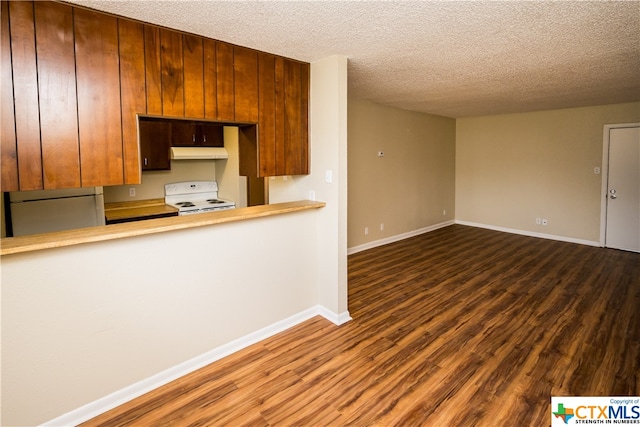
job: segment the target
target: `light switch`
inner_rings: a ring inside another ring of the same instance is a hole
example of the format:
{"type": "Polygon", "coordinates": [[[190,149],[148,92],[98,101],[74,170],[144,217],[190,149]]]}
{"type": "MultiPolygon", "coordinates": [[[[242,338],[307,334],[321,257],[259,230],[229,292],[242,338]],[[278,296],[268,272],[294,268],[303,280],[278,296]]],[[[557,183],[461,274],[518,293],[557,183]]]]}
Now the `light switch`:
{"type": "Polygon", "coordinates": [[[326,170],[325,175],[325,180],[327,183],[331,183],[332,181],[332,170],[326,170]]]}

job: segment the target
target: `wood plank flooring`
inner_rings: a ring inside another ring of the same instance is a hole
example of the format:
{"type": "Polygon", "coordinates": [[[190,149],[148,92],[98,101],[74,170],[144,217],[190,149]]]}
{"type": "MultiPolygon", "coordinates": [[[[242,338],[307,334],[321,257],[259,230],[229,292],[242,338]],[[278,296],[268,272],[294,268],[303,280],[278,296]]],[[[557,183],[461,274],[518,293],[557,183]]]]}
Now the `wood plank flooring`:
{"type": "Polygon", "coordinates": [[[240,426],[542,426],[550,424],[550,396],[557,395],[640,395],[640,254],[520,236],[456,225],[349,256],[349,309],[354,321],[337,327],[320,316],[230,356],[87,422],[85,426],[240,426]]]}

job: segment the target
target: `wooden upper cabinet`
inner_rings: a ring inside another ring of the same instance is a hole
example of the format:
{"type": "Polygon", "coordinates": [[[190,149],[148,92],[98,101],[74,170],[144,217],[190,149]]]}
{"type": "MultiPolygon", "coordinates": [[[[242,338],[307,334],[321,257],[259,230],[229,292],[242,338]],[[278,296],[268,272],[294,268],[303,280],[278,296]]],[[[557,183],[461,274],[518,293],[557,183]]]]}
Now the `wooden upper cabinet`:
{"type": "Polygon", "coordinates": [[[308,113],[309,91],[309,64],[286,59],[284,63],[284,120],[284,137],[285,175],[300,175],[309,173],[308,154],[308,113]]]}
{"type": "Polygon", "coordinates": [[[213,147],[224,147],[224,126],[220,124],[210,123],[200,123],[198,127],[199,135],[202,146],[213,147]]]}
{"type": "Polygon", "coordinates": [[[184,72],[183,55],[182,34],[173,30],[160,29],[161,56],[161,74],[163,115],[167,116],[184,117],[185,113],[184,102],[184,72]]]}
{"type": "Polygon", "coordinates": [[[11,51],[8,10],[9,9],[8,2],[2,1],[0,5],[1,56],[1,99],[0,110],[1,114],[0,131],[0,144],[1,160],[0,169],[1,191],[15,191],[19,190],[17,154],[13,97],[13,81],[11,65],[11,51]]]}
{"type": "Polygon", "coordinates": [[[124,163],[124,184],[139,184],[141,180],[141,164],[138,137],[138,131],[137,114],[146,114],[145,67],[144,57],[145,53],[144,36],[144,26],[136,22],[118,18],[120,81],[121,107],[122,113],[122,136],[124,163]]]}
{"type": "Polygon", "coordinates": [[[300,87],[297,99],[298,104],[299,114],[297,125],[299,128],[298,139],[295,144],[289,149],[295,153],[288,158],[296,160],[288,162],[288,172],[297,175],[305,175],[310,173],[309,166],[309,136],[308,132],[309,126],[310,79],[310,63],[299,63],[300,71],[300,87]]]}
{"type": "Polygon", "coordinates": [[[234,89],[235,109],[235,121],[240,122],[258,122],[258,56],[257,51],[241,47],[235,46],[233,50],[234,89]]]}
{"type": "Polygon", "coordinates": [[[119,63],[118,48],[118,23],[115,17],[83,9],[74,9],[75,50],[78,100],[78,117],[81,160],[81,177],[82,187],[123,184],[123,157],[119,63]]]}
{"type": "Polygon", "coordinates": [[[275,63],[276,59],[274,55],[263,53],[258,53],[258,79],[259,97],[258,138],[258,176],[263,177],[276,175],[276,96],[275,63]]]}
{"type": "Polygon", "coordinates": [[[144,47],[147,107],[147,114],[180,117],[185,117],[185,89],[182,34],[176,31],[164,29],[149,25],[144,25],[144,47]]]}
{"type": "Polygon", "coordinates": [[[184,65],[184,96],[185,116],[195,118],[205,118],[204,81],[204,63],[203,38],[185,34],[182,36],[184,65]]]}
{"type": "Polygon", "coordinates": [[[285,124],[285,93],[284,68],[285,58],[277,57],[275,61],[275,136],[275,175],[279,176],[286,175],[286,157],[285,124]]]}
{"type": "Polygon", "coordinates": [[[149,25],[144,25],[144,44],[146,91],[146,100],[147,114],[154,115],[162,115],[162,83],[161,70],[162,66],[161,61],[160,28],[149,25]]]}
{"type": "Polygon", "coordinates": [[[218,117],[217,108],[217,60],[216,47],[217,43],[213,40],[209,39],[203,39],[203,62],[204,96],[204,101],[205,119],[215,119],[218,117]]]}
{"type": "Polygon", "coordinates": [[[76,76],[74,54],[73,11],[70,6],[52,2],[34,2],[35,17],[37,61],[41,134],[42,162],[45,189],[81,187],[80,154],[78,136],[78,114],[76,88],[76,76]]]}
{"type": "Polygon", "coordinates": [[[257,141],[252,140],[253,136],[252,132],[242,132],[240,156],[240,169],[245,176],[256,176],[300,175],[309,173],[308,156],[308,114],[309,92],[309,64],[304,63],[264,53],[258,53],[258,124],[257,141]],[[257,150],[257,161],[251,150],[257,150]]]}
{"type": "Polygon", "coordinates": [[[139,122],[140,144],[140,153],[142,161],[142,170],[171,170],[169,148],[170,150],[171,125],[169,121],[158,120],[145,118],[140,118],[139,122]]]}
{"type": "Polygon", "coordinates": [[[221,42],[216,42],[216,61],[217,119],[222,120],[235,121],[234,77],[233,60],[233,46],[229,44],[221,42]]]}
{"type": "Polygon", "coordinates": [[[15,135],[17,147],[19,190],[32,190],[43,189],[42,152],[40,142],[39,110],[34,15],[33,2],[11,1],[9,5],[10,33],[13,76],[13,89],[15,120],[15,135]]]}
{"type": "Polygon", "coordinates": [[[202,146],[207,147],[224,147],[223,124],[184,120],[170,120],[171,146],[184,147],[202,146]]]}
{"type": "Polygon", "coordinates": [[[195,123],[185,120],[170,121],[170,146],[194,146],[198,145],[197,135],[197,131],[195,123]]]}
{"type": "MultiPolygon", "coordinates": [[[[295,175],[308,173],[309,64],[226,43],[134,21],[58,2],[2,1],[1,20],[2,46],[1,141],[2,191],[9,191],[133,184],[141,182],[141,163],[138,132],[138,115],[212,120],[243,125],[242,170],[253,176],[295,175]]],[[[195,135],[202,135],[202,144],[221,144],[219,124],[210,128],[199,127],[195,135]]]]}

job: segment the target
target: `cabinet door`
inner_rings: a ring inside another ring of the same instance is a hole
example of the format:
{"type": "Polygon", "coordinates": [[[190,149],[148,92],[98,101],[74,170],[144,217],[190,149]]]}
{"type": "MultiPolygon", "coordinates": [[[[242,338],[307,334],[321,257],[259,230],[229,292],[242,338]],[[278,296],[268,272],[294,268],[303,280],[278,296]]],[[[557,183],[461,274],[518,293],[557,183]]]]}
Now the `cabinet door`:
{"type": "Polygon", "coordinates": [[[217,110],[217,69],[216,46],[216,41],[209,39],[204,39],[203,43],[204,57],[204,62],[203,66],[204,70],[204,96],[205,118],[210,119],[215,119],[218,117],[217,110]]]}
{"type": "Polygon", "coordinates": [[[118,19],[119,39],[120,81],[122,112],[122,129],[124,164],[124,184],[139,184],[141,180],[141,170],[138,137],[138,131],[137,114],[146,114],[146,107],[144,49],[144,29],[142,24],[124,19],[118,19]]]}
{"type": "Polygon", "coordinates": [[[157,121],[140,119],[139,123],[140,141],[140,153],[142,160],[142,170],[171,170],[169,148],[170,150],[170,143],[171,127],[169,121],[157,121]]]}
{"type": "Polygon", "coordinates": [[[310,92],[310,63],[300,63],[301,70],[300,105],[300,132],[299,151],[300,155],[299,160],[295,167],[291,170],[292,174],[310,174],[309,155],[309,114],[310,92]]]}
{"type": "Polygon", "coordinates": [[[256,123],[258,120],[258,61],[257,52],[253,50],[241,47],[235,46],[233,59],[234,81],[235,121],[240,122],[251,122],[256,123]]]}
{"type": "Polygon", "coordinates": [[[224,120],[235,121],[234,92],[233,52],[233,46],[226,43],[216,42],[216,59],[217,97],[217,119],[224,120]]]}
{"type": "Polygon", "coordinates": [[[77,81],[79,134],[81,158],[82,186],[123,185],[123,156],[121,122],[117,18],[84,9],[74,9],[75,49],[77,81]]]}
{"type": "Polygon", "coordinates": [[[285,58],[277,57],[275,61],[275,134],[275,175],[281,176],[286,174],[286,152],[285,129],[285,89],[284,68],[285,58]]]}
{"type": "Polygon", "coordinates": [[[276,89],[275,80],[275,56],[270,54],[260,53],[258,55],[259,100],[258,139],[258,176],[276,176],[276,131],[275,114],[276,110],[275,101],[276,98],[275,93],[276,89]]]}
{"type": "Polygon", "coordinates": [[[197,136],[197,129],[196,124],[190,121],[182,120],[173,120],[167,123],[170,123],[171,146],[192,146],[201,145],[197,136]]]}
{"type": "Polygon", "coordinates": [[[161,61],[160,28],[148,25],[144,25],[144,50],[145,60],[146,102],[147,114],[154,115],[162,115],[163,111],[162,106],[162,83],[161,70],[162,66],[161,61]]]}
{"type": "Polygon", "coordinates": [[[43,189],[43,185],[38,102],[38,90],[35,45],[34,11],[32,2],[11,1],[9,5],[12,65],[13,71],[13,90],[15,114],[15,134],[17,146],[19,186],[21,190],[30,190],[43,189]]]}
{"type": "Polygon", "coordinates": [[[74,56],[73,10],[70,6],[52,2],[35,2],[36,46],[38,66],[39,102],[44,189],[80,187],[80,154],[78,136],[78,116],[76,92],[76,76],[74,56]]]}
{"type": "Polygon", "coordinates": [[[198,125],[198,130],[197,137],[203,146],[214,147],[224,147],[224,127],[219,124],[214,124],[202,123],[198,125]]]}
{"type": "Polygon", "coordinates": [[[185,112],[184,105],[184,70],[183,61],[182,34],[175,31],[160,29],[161,55],[162,94],[163,115],[167,116],[184,117],[185,112]]]}
{"type": "Polygon", "coordinates": [[[284,60],[284,69],[285,131],[285,175],[293,175],[308,174],[308,97],[309,65],[290,60],[284,60]]]}
{"type": "Polygon", "coordinates": [[[219,124],[180,120],[171,120],[170,122],[171,146],[197,146],[220,147],[224,146],[223,126],[219,124]]]}
{"type": "Polygon", "coordinates": [[[204,68],[203,37],[184,34],[183,39],[184,75],[184,105],[186,117],[200,118],[204,118],[204,68]]]}
{"type": "Polygon", "coordinates": [[[15,123],[13,97],[13,80],[11,66],[11,53],[8,11],[8,2],[2,1],[0,4],[1,57],[1,98],[0,111],[1,115],[0,132],[1,162],[0,167],[2,191],[19,191],[18,174],[17,151],[15,132],[15,123]]]}

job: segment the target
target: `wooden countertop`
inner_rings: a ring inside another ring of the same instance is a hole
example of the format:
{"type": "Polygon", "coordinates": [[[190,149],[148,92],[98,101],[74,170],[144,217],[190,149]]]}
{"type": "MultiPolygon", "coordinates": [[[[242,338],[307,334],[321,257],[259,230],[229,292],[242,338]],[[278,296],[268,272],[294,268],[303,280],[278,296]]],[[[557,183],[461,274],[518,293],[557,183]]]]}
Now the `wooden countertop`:
{"type": "Polygon", "coordinates": [[[154,219],[80,229],[27,236],[13,237],[0,240],[0,256],[61,247],[151,234],[245,220],[321,208],[325,206],[325,202],[303,200],[298,201],[226,210],[192,215],[154,219]]]}
{"type": "Polygon", "coordinates": [[[174,214],[177,215],[178,209],[165,204],[164,199],[160,198],[158,199],[153,199],[137,201],[127,202],[105,203],[105,215],[107,223],[120,221],[133,218],[140,218],[174,214]]]}

